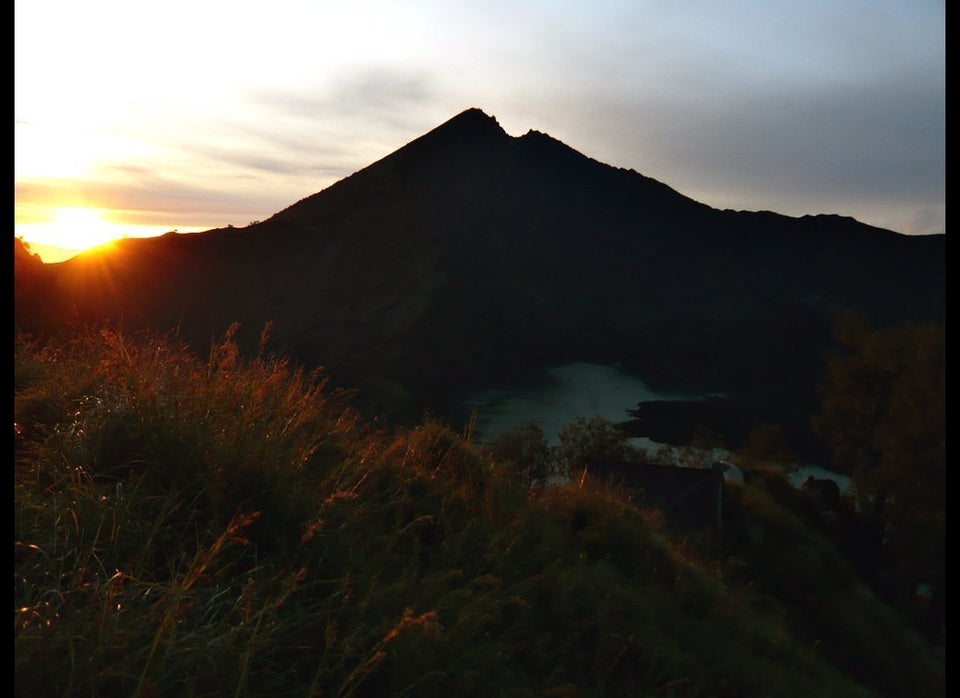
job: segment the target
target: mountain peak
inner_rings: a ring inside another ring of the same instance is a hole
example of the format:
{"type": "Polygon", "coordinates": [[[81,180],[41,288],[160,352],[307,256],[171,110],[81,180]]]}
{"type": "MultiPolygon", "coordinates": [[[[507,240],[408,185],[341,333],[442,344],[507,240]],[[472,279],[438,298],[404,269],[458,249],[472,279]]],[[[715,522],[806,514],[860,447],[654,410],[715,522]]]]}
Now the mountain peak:
{"type": "Polygon", "coordinates": [[[448,128],[467,129],[474,129],[480,131],[494,131],[500,134],[505,133],[495,117],[487,114],[479,108],[473,107],[465,110],[438,127],[438,129],[448,128]]]}
{"type": "Polygon", "coordinates": [[[447,144],[470,142],[481,142],[501,139],[507,135],[496,119],[476,107],[465,110],[447,121],[436,127],[413,142],[443,142],[447,144]]]}
{"type": "Polygon", "coordinates": [[[491,148],[495,149],[511,140],[495,118],[487,114],[478,108],[469,108],[410,142],[385,159],[404,164],[408,166],[415,162],[417,170],[422,170],[427,162],[435,162],[438,158],[442,160],[456,159],[466,152],[478,154],[488,153],[491,148]]]}

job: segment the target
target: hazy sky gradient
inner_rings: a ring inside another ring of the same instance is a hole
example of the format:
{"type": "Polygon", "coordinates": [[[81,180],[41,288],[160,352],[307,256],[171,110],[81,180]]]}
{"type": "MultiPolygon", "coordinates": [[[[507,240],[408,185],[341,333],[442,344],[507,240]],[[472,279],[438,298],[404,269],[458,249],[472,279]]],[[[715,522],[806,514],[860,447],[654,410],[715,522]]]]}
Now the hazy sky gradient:
{"type": "Polygon", "coordinates": [[[132,235],[246,224],[267,217],[388,154],[470,106],[494,115],[511,136],[538,129],[603,162],[634,169],[710,206],[798,214],[836,213],[908,234],[945,233],[945,2],[921,0],[850,0],[783,2],[745,0],[466,2],[451,0],[274,0],[268,3],[170,0],[158,6],[115,0],[15,0],[15,158],[17,234],[36,239],[52,208],[92,207],[132,235]]]}

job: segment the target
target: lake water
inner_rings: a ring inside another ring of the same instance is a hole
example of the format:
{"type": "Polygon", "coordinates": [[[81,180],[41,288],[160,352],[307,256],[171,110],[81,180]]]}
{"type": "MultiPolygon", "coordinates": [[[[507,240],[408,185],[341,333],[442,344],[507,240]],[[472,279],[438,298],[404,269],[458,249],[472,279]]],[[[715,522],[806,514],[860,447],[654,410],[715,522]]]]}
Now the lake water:
{"type": "MultiPolygon", "coordinates": [[[[476,409],[475,438],[482,441],[495,438],[507,430],[531,421],[538,422],[549,444],[557,445],[559,430],[579,417],[589,418],[599,416],[616,423],[631,419],[626,410],[634,409],[639,402],[658,400],[690,400],[703,399],[701,395],[654,393],[640,378],[626,374],[614,366],[579,362],[548,369],[535,386],[506,390],[486,390],[470,396],[465,402],[467,409],[476,409]]],[[[836,480],[842,492],[849,491],[850,478],[814,465],[807,465],[789,471],[789,481],[799,488],[808,475],[836,480]]],[[[656,452],[663,445],[644,438],[630,439],[631,444],[656,452]]],[[[718,460],[729,459],[730,453],[717,449],[707,457],[718,460]]]]}
{"type": "Polygon", "coordinates": [[[580,362],[548,369],[537,386],[510,390],[487,390],[471,395],[465,406],[477,409],[477,437],[482,440],[495,438],[505,431],[530,421],[538,422],[550,444],[560,443],[557,436],[560,429],[580,417],[589,418],[600,416],[616,423],[628,420],[627,410],[632,409],[641,401],[695,399],[699,396],[653,393],[641,379],[624,373],[614,366],[580,362]]]}

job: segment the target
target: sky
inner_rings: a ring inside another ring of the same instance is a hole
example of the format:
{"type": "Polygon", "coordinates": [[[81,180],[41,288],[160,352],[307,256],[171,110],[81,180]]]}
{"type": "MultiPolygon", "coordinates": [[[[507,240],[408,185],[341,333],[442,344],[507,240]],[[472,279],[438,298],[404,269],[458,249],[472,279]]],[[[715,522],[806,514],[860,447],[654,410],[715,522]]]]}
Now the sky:
{"type": "Polygon", "coordinates": [[[49,263],[111,238],[200,231],[263,219],[369,165],[470,107],[480,107],[514,137],[537,129],[602,162],[639,171],[698,201],[720,209],[769,210],[787,215],[838,214],[906,234],[945,234],[945,0],[578,0],[482,0],[270,0],[169,0],[160,4],[120,0],[14,0],[15,232],[49,263]]]}

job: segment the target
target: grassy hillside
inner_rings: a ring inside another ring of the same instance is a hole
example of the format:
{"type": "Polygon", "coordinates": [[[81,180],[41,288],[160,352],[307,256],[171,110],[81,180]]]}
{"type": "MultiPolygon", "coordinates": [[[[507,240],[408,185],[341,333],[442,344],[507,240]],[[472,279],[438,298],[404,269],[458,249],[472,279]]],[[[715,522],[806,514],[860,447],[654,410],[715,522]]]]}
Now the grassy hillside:
{"type": "Polygon", "coordinates": [[[395,431],[369,424],[352,408],[350,395],[332,390],[323,380],[263,351],[254,360],[243,360],[229,332],[204,358],[192,354],[172,337],[90,332],[66,344],[43,346],[18,338],[15,357],[15,691],[16,695],[249,696],[943,696],[944,659],[863,585],[855,569],[818,530],[783,478],[771,473],[726,493],[727,528],[723,542],[681,537],[615,491],[566,485],[531,491],[522,482],[524,464],[497,458],[483,445],[434,421],[395,431]]]}

